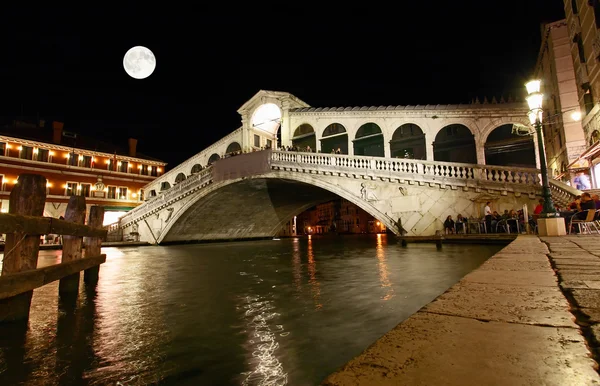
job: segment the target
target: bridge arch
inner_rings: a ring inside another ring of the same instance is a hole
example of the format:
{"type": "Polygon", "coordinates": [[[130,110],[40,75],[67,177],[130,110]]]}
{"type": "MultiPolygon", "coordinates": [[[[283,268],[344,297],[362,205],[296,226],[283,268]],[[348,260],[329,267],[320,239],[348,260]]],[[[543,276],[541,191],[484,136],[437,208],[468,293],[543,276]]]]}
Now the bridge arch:
{"type": "Polygon", "coordinates": [[[185,180],[186,178],[185,174],[181,172],[180,173],[179,172],[175,178],[175,179],[174,183],[176,184],[181,182],[185,180]]]}
{"type": "Polygon", "coordinates": [[[389,143],[390,149],[390,156],[393,158],[404,158],[426,160],[426,135],[418,125],[413,123],[405,123],[396,128],[389,143]]]}
{"type": "Polygon", "coordinates": [[[475,133],[466,125],[459,123],[452,123],[446,125],[439,130],[436,135],[433,143],[434,161],[451,162],[457,162],[473,164],[477,164],[477,154],[475,137],[475,133]]]}
{"type": "Polygon", "coordinates": [[[191,169],[190,174],[196,174],[203,170],[203,169],[202,165],[198,164],[194,164],[191,169]]]}
{"type": "Polygon", "coordinates": [[[215,162],[220,159],[220,158],[219,154],[215,153],[213,153],[209,158],[207,164],[209,165],[215,162]]]}
{"type": "Polygon", "coordinates": [[[340,123],[331,123],[323,130],[320,141],[321,141],[321,153],[330,153],[333,151],[337,151],[337,149],[340,149],[340,154],[348,154],[348,133],[345,127],[340,123]]]}
{"type": "Polygon", "coordinates": [[[377,123],[369,122],[360,126],[356,132],[355,137],[353,141],[354,155],[374,156],[383,157],[385,156],[384,141],[384,136],[381,128],[377,123]]]}
{"type": "Polygon", "coordinates": [[[230,154],[238,152],[241,153],[241,145],[237,142],[231,142],[227,147],[225,152],[226,154],[230,154]]]}
{"type": "Polygon", "coordinates": [[[302,150],[310,146],[311,151],[316,151],[316,134],[314,129],[312,125],[308,123],[303,123],[296,128],[291,139],[292,145],[302,150]]]}
{"type": "Polygon", "coordinates": [[[397,229],[392,219],[380,211],[369,202],[362,199],[346,189],[308,174],[294,174],[278,172],[273,172],[256,178],[228,180],[212,184],[199,191],[174,213],[156,239],[157,243],[163,243],[201,239],[190,235],[201,235],[207,239],[226,234],[234,238],[272,237],[291,219],[305,210],[317,204],[341,197],[355,204],[381,222],[389,229],[396,233],[397,229]],[[245,205],[237,205],[231,201],[237,194],[244,201],[245,205]],[[221,212],[218,216],[204,214],[217,209],[221,212]],[[248,194],[248,189],[252,190],[253,194],[248,194]],[[291,190],[295,194],[286,194],[291,190]],[[216,222],[224,218],[225,222],[216,222]]]}
{"type": "Polygon", "coordinates": [[[536,156],[534,140],[532,136],[519,136],[512,133],[513,123],[507,123],[494,128],[487,136],[484,144],[485,158],[485,163],[491,165],[513,167],[523,167],[536,168],[536,156]]]}

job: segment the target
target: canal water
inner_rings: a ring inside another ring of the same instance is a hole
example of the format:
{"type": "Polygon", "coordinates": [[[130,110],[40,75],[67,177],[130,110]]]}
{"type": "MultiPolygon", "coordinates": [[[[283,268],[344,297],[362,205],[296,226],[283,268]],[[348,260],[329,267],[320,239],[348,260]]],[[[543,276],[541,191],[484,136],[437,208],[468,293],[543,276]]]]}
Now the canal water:
{"type": "MultiPolygon", "coordinates": [[[[315,385],[366,348],[385,333],[439,295],[498,251],[502,246],[484,245],[444,245],[440,251],[432,244],[413,244],[403,247],[388,235],[367,235],[289,239],[228,243],[116,248],[102,248],[108,259],[101,267],[99,283],[93,291],[81,285],[78,299],[57,299],[58,283],[53,283],[34,291],[28,329],[0,326],[0,385],[133,385],[150,384],[175,385],[315,385]]],[[[38,266],[60,263],[60,251],[42,251],[38,266]]]]}

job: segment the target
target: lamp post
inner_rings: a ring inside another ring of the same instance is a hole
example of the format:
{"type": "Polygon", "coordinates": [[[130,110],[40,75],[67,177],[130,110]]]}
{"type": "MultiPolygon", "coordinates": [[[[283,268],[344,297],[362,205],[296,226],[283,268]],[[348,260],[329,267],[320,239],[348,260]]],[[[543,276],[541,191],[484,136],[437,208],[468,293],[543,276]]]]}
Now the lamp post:
{"type": "Polygon", "coordinates": [[[549,184],[544,143],[542,121],[543,111],[542,109],[543,95],[540,91],[541,80],[532,80],[526,84],[528,95],[526,99],[530,110],[528,114],[531,123],[535,129],[537,136],[541,174],[542,174],[542,194],[544,201],[543,208],[540,217],[553,218],[559,216],[554,205],[552,198],[549,184]]]}

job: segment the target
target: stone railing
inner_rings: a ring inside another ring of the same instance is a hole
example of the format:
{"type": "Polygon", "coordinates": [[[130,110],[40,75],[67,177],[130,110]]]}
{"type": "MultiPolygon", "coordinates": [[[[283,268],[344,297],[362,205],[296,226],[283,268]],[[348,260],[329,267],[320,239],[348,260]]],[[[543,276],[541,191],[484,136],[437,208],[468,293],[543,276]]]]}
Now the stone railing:
{"type": "MultiPolygon", "coordinates": [[[[541,182],[540,171],[532,168],[516,168],[488,165],[483,165],[417,160],[330,154],[277,151],[272,150],[271,155],[271,168],[333,174],[343,174],[364,178],[401,179],[432,184],[447,185],[471,188],[493,189],[526,193],[531,193],[540,188],[541,182]]],[[[213,168],[209,167],[177,184],[141,205],[133,209],[120,219],[119,227],[124,227],[147,216],[213,182],[213,168]]],[[[562,204],[573,199],[579,191],[558,181],[550,179],[550,184],[553,196],[562,204]]]]}
{"type": "Polygon", "coordinates": [[[540,171],[532,168],[516,168],[488,165],[483,165],[404,159],[395,159],[376,157],[354,156],[331,154],[307,153],[280,151],[273,151],[271,164],[275,167],[296,168],[301,167],[310,169],[314,171],[333,172],[348,172],[366,177],[383,178],[403,178],[418,181],[437,183],[451,182],[466,186],[476,182],[483,182],[496,184],[540,187],[540,171]]]}
{"type": "Polygon", "coordinates": [[[173,186],[155,197],[151,198],[143,204],[136,207],[120,218],[119,225],[121,227],[126,226],[133,222],[145,217],[168,203],[179,200],[188,194],[203,187],[212,183],[212,166],[209,166],[198,173],[191,175],[183,181],[173,186]]]}
{"type": "Polygon", "coordinates": [[[577,195],[581,195],[581,191],[555,179],[549,178],[549,184],[553,200],[562,207],[567,205],[574,201],[574,200],[577,195]]]}

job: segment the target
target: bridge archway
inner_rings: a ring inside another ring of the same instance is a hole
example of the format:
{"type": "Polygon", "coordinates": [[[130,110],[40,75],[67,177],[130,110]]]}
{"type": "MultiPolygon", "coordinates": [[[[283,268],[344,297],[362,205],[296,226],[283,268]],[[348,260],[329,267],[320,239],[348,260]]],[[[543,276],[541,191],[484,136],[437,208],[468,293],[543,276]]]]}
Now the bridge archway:
{"type": "Polygon", "coordinates": [[[390,154],[392,158],[404,158],[422,160],[426,160],[426,144],[425,135],[422,130],[418,125],[409,123],[399,126],[394,132],[390,144],[390,154]]]}
{"type": "Polygon", "coordinates": [[[268,176],[263,175],[259,178],[249,178],[225,181],[213,184],[198,193],[177,210],[157,237],[157,243],[164,243],[208,239],[272,237],[293,217],[318,204],[341,197],[355,204],[381,222],[389,229],[396,229],[391,220],[368,202],[361,199],[340,187],[309,175],[287,176],[283,179],[276,172],[268,176]],[[234,200],[241,200],[239,204],[234,200]]]}
{"type": "Polygon", "coordinates": [[[185,174],[183,173],[178,173],[175,179],[175,183],[179,183],[185,180],[186,178],[185,174]]]}
{"type": "Polygon", "coordinates": [[[345,127],[341,124],[337,123],[332,123],[326,127],[322,134],[321,141],[321,153],[331,153],[334,151],[340,150],[340,154],[348,154],[348,134],[345,127]]]}
{"type": "Polygon", "coordinates": [[[217,154],[215,153],[211,155],[208,160],[208,165],[209,165],[215,162],[220,159],[220,156],[217,154]]]}
{"type": "Polygon", "coordinates": [[[316,151],[316,135],[313,127],[309,124],[304,123],[306,124],[302,124],[296,128],[293,134],[292,141],[292,146],[296,147],[302,151],[308,147],[310,147],[311,151],[316,151]]]}
{"type": "Polygon", "coordinates": [[[477,157],[475,140],[474,135],[467,126],[460,124],[451,124],[442,128],[437,134],[433,143],[434,161],[451,162],[456,162],[473,164],[477,164],[477,157]]]}
{"type": "Polygon", "coordinates": [[[485,153],[485,163],[491,165],[513,167],[519,167],[536,168],[535,146],[532,136],[518,136],[512,133],[513,124],[506,124],[495,128],[488,136],[484,145],[485,153]]]}
{"type": "Polygon", "coordinates": [[[198,164],[194,164],[192,167],[190,174],[196,174],[203,170],[203,169],[202,165],[198,164]]]}
{"type": "Polygon", "coordinates": [[[231,142],[233,143],[229,144],[226,150],[226,154],[230,154],[238,152],[242,153],[241,152],[241,145],[237,142],[231,142]]]}
{"type": "Polygon", "coordinates": [[[370,156],[385,157],[383,134],[381,128],[376,123],[370,122],[364,124],[359,128],[353,141],[354,149],[354,155],[370,156]]]}

